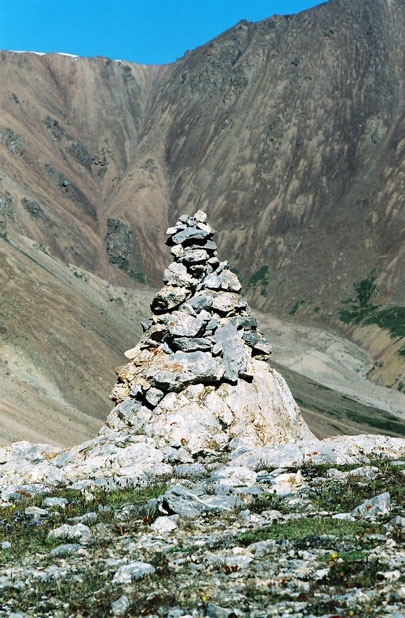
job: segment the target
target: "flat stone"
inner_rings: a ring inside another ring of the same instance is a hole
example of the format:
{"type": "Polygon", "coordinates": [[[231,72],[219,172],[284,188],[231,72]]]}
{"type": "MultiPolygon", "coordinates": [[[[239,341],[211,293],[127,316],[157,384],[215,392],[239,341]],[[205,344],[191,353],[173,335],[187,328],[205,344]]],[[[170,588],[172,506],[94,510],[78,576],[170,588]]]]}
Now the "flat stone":
{"type": "MultiPolygon", "coordinates": [[[[187,248],[192,249],[203,249],[205,250],[209,253],[211,257],[215,257],[217,250],[217,245],[213,240],[209,239],[208,239],[204,241],[199,240],[198,243],[192,243],[187,245],[187,248]]],[[[218,259],[216,263],[219,263],[218,259]]],[[[177,245],[180,246],[182,245],[177,245]]]]}
{"type": "Polygon", "coordinates": [[[224,374],[224,366],[218,359],[214,359],[210,353],[201,351],[191,352],[184,352],[178,351],[164,358],[160,358],[147,372],[147,379],[152,385],[165,391],[170,390],[177,391],[189,384],[213,382],[218,382],[224,374]]]}
{"type": "Polygon", "coordinates": [[[195,518],[203,512],[220,512],[227,511],[235,507],[236,501],[235,496],[223,496],[197,495],[190,490],[181,485],[175,485],[167,490],[163,497],[163,506],[173,512],[185,517],[195,518]]]}
{"type": "Polygon", "coordinates": [[[235,311],[241,310],[247,308],[247,302],[245,298],[241,295],[233,292],[225,292],[215,293],[212,296],[212,308],[219,313],[226,315],[235,311]]]}
{"type": "Polygon", "coordinates": [[[57,528],[52,530],[48,534],[48,538],[62,538],[82,541],[87,539],[91,537],[91,533],[89,527],[81,523],[79,523],[74,525],[64,524],[57,528]]]}
{"type": "Polygon", "coordinates": [[[207,351],[211,349],[213,345],[211,340],[204,338],[195,338],[175,337],[171,343],[174,349],[186,352],[201,351],[207,351]]]}
{"type": "Polygon", "coordinates": [[[242,328],[247,331],[255,331],[257,327],[257,320],[252,316],[246,313],[230,318],[230,322],[237,328],[242,328]]]}
{"type": "Polygon", "coordinates": [[[183,223],[179,221],[178,221],[176,225],[177,226],[169,227],[167,230],[166,235],[168,236],[172,236],[185,229],[186,227],[187,226],[183,223]]]}
{"type": "Polygon", "coordinates": [[[251,486],[256,484],[257,474],[249,468],[242,466],[234,467],[226,466],[218,469],[211,473],[210,477],[210,481],[235,487],[251,486]]]}
{"type": "Polygon", "coordinates": [[[188,227],[178,232],[172,236],[166,241],[172,244],[180,244],[185,245],[196,240],[205,240],[209,238],[213,233],[210,228],[208,229],[201,229],[198,227],[188,227]]]}
{"type": "Polygon", "coordinates": [[[114,576],[112,582],[114,584],[130,584],[132,581],[141,579],[146,576],[155,572],[155,568],[151,564],[140,561],[135,561],[128,564],[123,565],[119,567],[114,576]]]}

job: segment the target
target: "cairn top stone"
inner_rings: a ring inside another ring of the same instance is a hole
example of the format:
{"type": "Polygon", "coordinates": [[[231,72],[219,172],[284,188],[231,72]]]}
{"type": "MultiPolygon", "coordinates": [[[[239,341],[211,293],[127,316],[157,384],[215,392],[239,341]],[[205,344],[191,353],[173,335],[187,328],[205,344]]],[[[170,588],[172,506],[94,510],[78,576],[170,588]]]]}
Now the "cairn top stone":
{"type": "Polygon", "coordinates": [[[220,261],[217,256],[217,246],[213,239],[214,233],[204,212],[200,210],[193,216],[183,215],[167,232],[166,242],[173,260],[163,273],[164,285],[151,302],[152,317],[143,325],[144,333],[139,343],[124,354],[130,362],[117,370],[118,380],[110,397],[118,404],[110,413],[101,434],[111,431],[147,436],[160,448],[181,446],[192,454],[209,449],[227,449],[239,442],[253,448],[313,437],[305,423],[285,381],[269,364],[271,347],[261,332],[241,291],[242,287],[237,276],[230,268],[228,261],[220,261]]]}

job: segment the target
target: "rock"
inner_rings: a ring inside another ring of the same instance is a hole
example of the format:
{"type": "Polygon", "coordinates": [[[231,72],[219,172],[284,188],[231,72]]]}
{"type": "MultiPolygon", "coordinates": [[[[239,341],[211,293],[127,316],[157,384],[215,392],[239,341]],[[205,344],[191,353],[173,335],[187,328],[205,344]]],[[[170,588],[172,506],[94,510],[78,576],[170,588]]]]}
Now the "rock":
{"type": "Polygon", "coordinates": [[[290,495],[300,489],[304,484],[302,474],[300,470],[296,473],[284,473],[276,476],[272,485],[271,488],[277,495],[284,496],[290,495]]]}
{"type": "Polygon", "coordinates": [[[42,503],[44,507],[59,507],[63,509],[65,508],[69,501],[65,498],[52,497],[48,497],[43,500],[43,503],[42,503]]]}
{"type": "Polygon", "coordinates": [[[162,313],[166,311],[169,311],[177,307],[182,303],[190,296],[190,292],[188,288],[183,287],[169,286],[170,285],[161,289],[155,296],[151,305],[152,310],[156,313],[162,313]]]}
{"type": "Polygon", "coordinates": [[[63,524],[63,525],[50,531],[48,535],[49,538],[63,538],[67,539],[85,541],[91,537],[91,533],[89,527],[81,523],[77,523],[79,524],[73,525],[63,524]]]}
{"type": "Polygon", "coordinates": [[[353,510],[352,513],[355,516],[361,516],[366,518],[371,517],[377,515],[383,515],[389,513],[390,509],[390,495],[387,491],[381,494],[376,496],[369,500],[367,500],[353,510]]]}
{"type": "Polygon", "coordinates": [[[388,525],[391,527],[396,527],[405,530],[405,517],[403,516],[398,515],[391,519],[388,525]]]}
{"type": "Polygon", "coordinates": [[[236,327],[229,323],[216,329],[215,335],[215,341],[221,346],[223,362],[225,366],[224,378],[236,384],[240,373],[245,374],[248,366],[249,358],[248,352],[236,327]]]}
{"type": "Polygon", "coordinates": [[[163,505],[169,512],[173,512],[184,517],[196,517],[203,512],[221,512],[233,509],[236,505],[236,499],[232,496],[225,496],[197,495],[181,485],[174,485],[163,495],[163,505]]]}
{"type": "Polygon", "coordinates": [[[80,544],[76,543],[73,543],[69,544],[62,544],[53,549],[50,553],[52,556],[61,557],[67,556],[71,554],[74,554],[81,550],[82,550],[82,546],[80,544]]]}
{"type": "Polygon", "coordinates": [[[151,528],[157,533],[162,534],[169,532],[177,528],[177,521],[178,515],[173,515],[171,516],[163,516],[159,517],[151,524],[151,528]]]}
{"type": "Polygon", "coordinates": [[[155,568],[151,564],[140,561],[135,561],[128,564],[122,565],[116,572],[111,583],[116,584],[130,584],[132,581],[140,579],[146,576],[155,572],[155,568]]]}
{"type": "Polygon", "coordinates": [[[179,286],[192,287],[196,285],[198,281],[191,275],[185,264],[178,262],[172,262],[164,272],[163,279],[164,283],[169,286],[179,286]]]}
{"type": "Polygon", "coordinates": [[[212,236],[213,232],[206,225],[206,229],[200,229],[203,227],[201,225],[198,227],[188,227],[178,232],[172,236],[170,240],[170,244],[181,244],[186,246],[192,242],[199,240],[205,241],[212,236]]]}
{"type": "MultiPolygon", "coordinates": [[[[225,315],[233,314],[247,307],[247,303],[246,299],[242,296],[233,292],[217,292],[213,291],[215,292],[211,292],[212,304],[212,308],[220,314],[225,315]]],[[[208,289],[207,292],[208,295],[208,289]]]]}
{"type": "Polygon", "coordinates": [[[211,340],[206,338],[194,338],[190,339],[185,337],[176,337],[172,342],[171,340],[171,345],[175,350],[179,350],[184,352],[207,351],[211,350],[213,348],[213,344],[211,340]]]}
{"type": "Polygon", "coordinates": [[[128,611],[132,604],[131,600],[125,595],[122,595],[122,596],[111,604],[111,610],[113,615],[116,616],[124,616],[127,612],[128,611]]]}
{"type": "Polygon", "coordinates": [[[232,487],[249,486],[253,485],[256,482],[257,474],[250,469],[245,467],[222,467],[212,473],[210,477],[211,482],[232,486],[232,487]]]}
{"type": "Polygon", "coordinates": [[[170,318],[167,322],[167,329],[170,335],[178,337],[197,337],[203,333],[205,325],[209,322],[210,316],[206,317],[203,313],[202,317],[200,313],[196,318],[184,312],[176,311],[171,314],[170,318]]]}
{"type": "Polygon", "coordinates": [[[148,404],[153,407],[156,407],[161,400],[164,396],[164,392],[161,390],[157,388],[152,387],[147,390],[145,395],[145,399],[148,404]]]}

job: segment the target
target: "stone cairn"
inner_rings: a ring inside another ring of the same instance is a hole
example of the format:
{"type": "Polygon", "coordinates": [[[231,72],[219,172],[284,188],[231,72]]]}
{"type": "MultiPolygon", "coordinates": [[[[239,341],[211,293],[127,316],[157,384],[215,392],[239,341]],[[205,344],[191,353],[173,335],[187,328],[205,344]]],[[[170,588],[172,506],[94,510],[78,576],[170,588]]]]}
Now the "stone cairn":
{"type": "Polygon", "coordinates": [[[118,380],[110,396],[117,403],[100,433],[121,432],[150,437],[158,448],[167,447],[186,449],[191,455],[205,450],[234,449],[243,446],[254,447],[312,437],[284,380],[268,363],[271,348],[257,326],[256,319],[252,316],[237,276],[230,269],[227,261],[220,261],[217,256],[217,247],[205,213],[199,210],[194,216],[182,215],[174,227],[168,228],[166,242],[174,259],[163,274],[164,287],[155,295],[151,304],[153,316],[142,325],[144,333],[139,343],[124,354],[129,360],[127,365],[116,369],[118,380]]]}

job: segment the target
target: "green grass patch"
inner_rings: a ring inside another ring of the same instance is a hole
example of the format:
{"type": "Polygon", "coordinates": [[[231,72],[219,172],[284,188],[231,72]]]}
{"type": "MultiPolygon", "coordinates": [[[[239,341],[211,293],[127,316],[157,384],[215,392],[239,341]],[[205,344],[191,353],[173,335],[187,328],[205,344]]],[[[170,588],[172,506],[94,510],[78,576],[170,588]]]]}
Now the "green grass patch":
{"type": "MultiPolygon", "coordinates": [[[[376,324],[381,328],[389,331],[392,338],[393,337],[405,337],[405,307],[394,306],[390,308],[378,310],[367,317],[363,320],[363,325],[376,324]]],[[[401,355],[405,355],[405,347],[400,352],[401,355]]]]}
{"type": "Polygon", "coordinates": [[[263,265],[250,277],[248,282],[246,291],[258,289],[260,290],[260,294],[265,297],[267,296],[267,288],[270,282],[269,273],[269,265],[263,265]]]}
{"type": "Polygon", "coordinates": [[[144,508],[148,501],[161,495],[166,491],[168,485],[159,485],[142,488],[131,488],[116,490],[111,492],[99,491],[94,492],[91,500],[86,499],[79,491],[66,489],[52,492],[53,497],[64,498],[69,500],[64,508],[58,506],[46,507],[49,516],[39,519],[35,519],[31,516],[25,514],[25,509],[31,506],[43,507],[44,496],[39,496],[32,498],[24,497],[15,504],[5,507],[0,507],[0,543],[5,541],[11,544],[10,548],[0,550],[0,565],[9,562],[12,558],[20,562],[27,554],[36,553],[47,553],[61,541],[47,538],[49,531],[65,523],[69,523],[70,518],[79,517],[94,510],[98,514],[97,523],[112,521],[115,511],[127,504],[136,505],[139,509],[140,516],[148,518],[148,514],[144,508]],[[105,511],[102,507],[108,507],[105,511]]]}
{"type": "Polygon", "coordinates": [[[290,314],[288,315],[294,316],[297,312],[300,306],[304,304],[305,304],[305,300],[304,300],[300,299],[302,300],[297,301],[288,313],[290,314]]]}
{"type": "Polygon", "coordinates": [[[292,520],[282,523],[276,523],[268,527],[260,528],[254,530],[241,533],[238,538],[240,544],[246,546],[256,542],[272,539],[277,540],[302,541],[309,539],[313,540],[324,535],[333,535],[341,539],[350,536],[363,536],[369,532],[374,532],[376,527],[364,521],[350,521],[334,519],[331,517],[313,518],[292,520]]]}
{"type": "Polygon", "coordinates": [[[350,324],[359,324],[367,317],[379,307],[370,303],[370,299],[376,290],[375,280],[377,275],[375,270],[372,270],[367,277],[353,284],[354,291],[356,292],[356,298],[349,297],[341,302],[345,307],[339,311],[339,318],[343,323],[350,324]]]}

